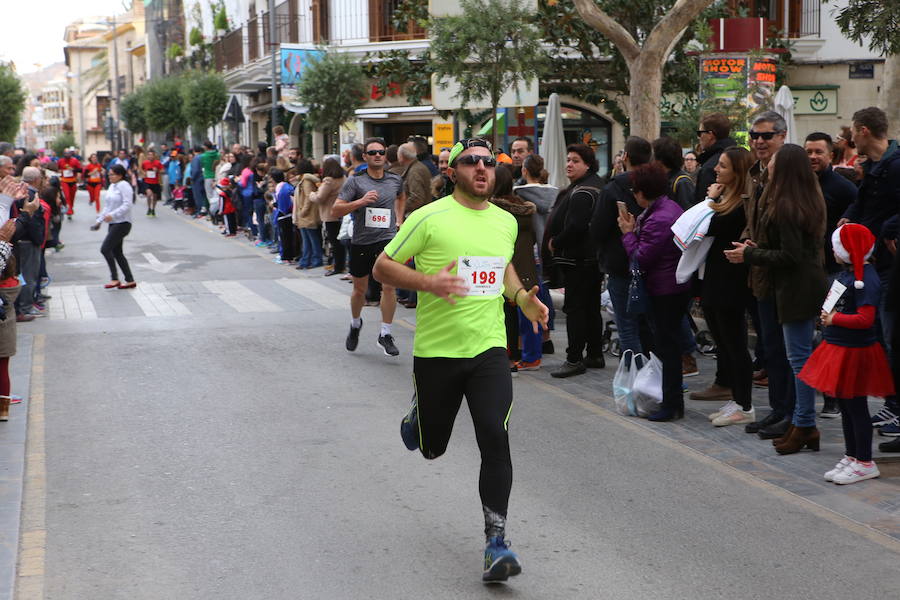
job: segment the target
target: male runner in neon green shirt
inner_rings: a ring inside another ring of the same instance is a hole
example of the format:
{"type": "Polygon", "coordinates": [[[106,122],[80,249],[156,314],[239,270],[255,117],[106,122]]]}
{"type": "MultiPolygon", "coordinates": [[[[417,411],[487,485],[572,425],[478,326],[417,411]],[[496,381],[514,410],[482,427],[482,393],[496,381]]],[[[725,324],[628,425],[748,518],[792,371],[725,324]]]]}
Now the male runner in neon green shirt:
{"type": "Polygon", "coordinates": [[[494,185],[496,161],[486,140],[470,139],[459,141],[452,149],[447,173],[456,183],[454,192],[411,213],[377,260],[373,273],[379,281],[400,288],[420,291],[414,347],[414,405],[401,423],[401,435],[409,450],[419,449],[426,458],[433,460],[445,452],[463,395],[467,400],[482,458],[479,487],[485,520],[486,547],[483,581],[502,581],[521,572],[521,565],[505,540],[505,529],[512,474],[508,434],[508,424],[512,403],[512,384],[507,353],[503,310],[504,296],[515,302],[535,325],[547,326],[548,310],[536,297],[537,286],[525,291],[510,261],[518,231],[514,217],[489,202],[494,185]],[[403,264],[415,255],[415,271],[403,264]]]}

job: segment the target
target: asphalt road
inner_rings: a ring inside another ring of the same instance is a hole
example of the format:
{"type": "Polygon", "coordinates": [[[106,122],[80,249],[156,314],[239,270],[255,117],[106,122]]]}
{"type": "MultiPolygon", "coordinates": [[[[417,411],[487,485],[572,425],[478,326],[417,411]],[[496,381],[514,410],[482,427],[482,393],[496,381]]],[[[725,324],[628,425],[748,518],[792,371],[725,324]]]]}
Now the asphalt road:
{"type": "Polygon", "coordinates": [[[103,234],[90,232],[86,200],[79,199],[77,218],[63,227],[64,251],[48,255],[56,315],[20,327],[35,336],[35,362],[43,365],[43,397],[32,398],[30,426],[43,422],[46,486],[27,489],[24,512],[43,515],[46,534],[37,583],[47,599],[358,599],[487,598],[684,599],[893,597],[900,586],[899,543],[786,492],[782,492],[560,388],[544,371],[518,377],[510,429],[515,473],[507,532],[524,565],[523,574],[504,585],[484,586],[480,581],[484,525],[477,493],[478,455],[470,419],[463,407],[447,454],[433,463],[404,449],[398,427],[411,393],[412,312],[397,312],[406,322],[394,326],[401,357],[387,358],[375,346],[377,309],[367,307],[359,350],[351,355],[342,348],[349,318],[346,283],[270,263],[269,255],[161,208],[155,221],[136,210],[134,230],[125,243],[143,294],[100,289],[107,276],[98,251],[103,234]]]}

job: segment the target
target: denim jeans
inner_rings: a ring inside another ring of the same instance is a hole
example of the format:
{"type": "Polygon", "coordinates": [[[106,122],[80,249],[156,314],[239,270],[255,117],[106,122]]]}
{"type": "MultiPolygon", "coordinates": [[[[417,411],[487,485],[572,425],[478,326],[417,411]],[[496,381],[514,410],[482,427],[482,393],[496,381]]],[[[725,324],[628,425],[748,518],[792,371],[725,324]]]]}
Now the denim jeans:
{"type": "Polygon", "coordinates": [[[302,255],[299,262],[299,266],[313,268],[321,266],[323,262],[322,255],[321,230],[317,228],[301,228],[300,231],[302,239],[302,255]]]}
{"type": "Polygon", "coordinates": [[[626,316],[627,299],[630,282],[630,276],[618,276],[610,274],[607,280],[607,286],[613,306],[615,320],[621,351],[632,350],[635,354],[643,352],[640,337],[639,319],[626,316]]]}
{"type": "Polygon", "coordinates": [[[793,417],[793,424],[798,427],[810,427],[815,426],[815,390],[799,379],[799,374],[812,352],[812,345],[815,328],[815,319],[784,323],[782,327],[787,356],[794,375],[794,382],[796,393],[796,402],[793,417]]]}
{"type": "Polygon", "coordinates": [[[542,358],[542,337],[543,327],[539,324],[537,333],[534,332],[532,323],[524,314],[521,310],[517,308],[519,332],[522,344],[521,359],[525,362],[533,362],[542,358]]]}
{"type": "Polygon", "coordinates": [[[258,235],[259,241],[264,242],[270,241],[267,233],[265,221],[266,211],[266,201],[262,198],[253,200],[253,209],[255,213],[257,224],[253,234],[258,235]]]}
{"type": "Polygon", "coordinates": [[[18,264],[21,275],[24,282],[15,303],[16,307],[16,313],[19,314],[33,306],[36,290],[39,282],[40,262],[40,248],[30,241],[25,240],[17,241],[18,257],[18,264]]]}
{"type": "Polygon", "coordinates": [[[765,349],[768,378],[768,388],[769,404],[773,411],[782,416],[789,416],[793,414],[796,398],[796,388],[785,348],[784,333],[778,320],[777,307],[774,299],[758,300],[757,304],[765,349]]]}

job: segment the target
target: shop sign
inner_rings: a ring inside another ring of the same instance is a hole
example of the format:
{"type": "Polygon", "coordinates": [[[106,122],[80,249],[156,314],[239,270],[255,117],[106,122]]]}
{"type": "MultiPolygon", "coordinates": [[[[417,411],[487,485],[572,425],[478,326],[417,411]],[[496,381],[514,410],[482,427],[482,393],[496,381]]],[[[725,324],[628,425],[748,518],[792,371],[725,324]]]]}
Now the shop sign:
{"type": "Polygon", "coordinates": [[[435,123],[433,126],[433,148],[438,149],[447,147],[448,148],[454,146],[454,140],[453,123],[435,123]]]}
{"type": "Polygon", "coordinates": [[[794,115],[814,115],[818,114],[827,115],[837,114],[838,106],[837,89],[803,89],[805,90],[791,89],[794,99],[794,115]]]}

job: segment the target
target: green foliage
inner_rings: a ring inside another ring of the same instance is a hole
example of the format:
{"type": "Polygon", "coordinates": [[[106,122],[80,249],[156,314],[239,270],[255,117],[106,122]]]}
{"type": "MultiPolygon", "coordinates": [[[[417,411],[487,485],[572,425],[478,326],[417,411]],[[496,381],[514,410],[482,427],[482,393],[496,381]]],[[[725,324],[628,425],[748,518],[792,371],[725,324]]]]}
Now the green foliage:
{"type": "Polygon", "coordinates": [[[429,18],[428,0],[400,0],[400,2],[391,14],[391,23],[394,29],[400,32],[407,33],[409,24],[414,23],[423,27],[427,26],[429,18]]]}
{"type": "Polygon", "coordinates": [[[13,141],[19,130],[21,115],[25,107],[26,93],[20,79],[10,65],[0,62],[0,106],[4,107],[0,113],[0,140],[13,141]]]}
{"type": "Polygon", "coordinates": [[[387,95],[395,94],[397,85],[404,92],[410,105],[420,105],[423,99],[430,96],[431,90],[431,53],[427,50],[423,51],[418,57],[413,58],[408,50],[389,50],[366,54],[363,64],[366,76],[372,80],[373,84],[382,94],[387,95]]]}
{"type": "Polygon", "coordinates": [[[308,107],[307,120],[312,127],[330,132],[336,131],[342,125],[355,117],[355,111],[365,104],[367,93],[367,82],[364,69],[345,54],[327,53],[320,58],[312,59],[303,72],[303,76],[297,86],[297,98],[300,103],[308,107]]]}
{"type": "MultiPolygon", "coordinates": [[[[494,115],[499,105],[499,99],[504,91],[515,88],[521,83],[540,78],[547,64],[547,57],[541,45],[541,32],[532,22],[532,12],[518,0],[461,0],[462,15],[434,19],[431,24],[431,64],[440,86],[446,86],[447,79],[454,78],[460,83],[459,99],[463,108],[478,98],[489,98],[494,115]]],[[[494,128],[494,141],[496,146],[496,128],[494,128]]]]}
{"type": "Polygon", "coordinates": [[[198,131],[205,131],[220,121],[226,107],[228,99],[226,85],[222,76],[218,73],[195,71],[191,71],[180,77],[182,109],[185,121],[198,131]]]}
{"type": "Polygon", "coordinates": [[[214,28],[217,30],[225,30],[229,29],[229,23],[227,14],[226,10],[223,5],[214,15],[214,28]]]}
{"type": "Polygon", "coordinates": [[[120,117],[128,130],[145,134],[149,129],[145,115],[144,106],[145,92],[146,86],[141,86],[123,98],[122,99],[119,106],[120,117]]]}
{"type": "Polygon", "coordinates": [[[143,86],[143,101],[144,119],[150,131],[163,132],[174,130],[182,130],[186,124],[186,120],[182,111],[181,92],[183,86],[181,78],[169,76],[151,80],[143,86]]]}
{"type": "Polygon", "coordinates": [[[181,45],[174,41],[166,50],[166,57],[171,60],[174,60],[184,55],[184,50],[181,45]]]}
{"type": "Polygon", "coordinates": [[[895,0],[848,0],[845,7],[837,9],[837,16],[835,20],[843,33],[854,42],[861,44],[867,44],[870,51],[888,55],[900,55],[900,3],[895,0]]]}
{"type": "Polygon", "coordinates": [[[194,27],[190,30],[189,37],[189,42],[191,46],[198,46],[202,45],[204,41],[204,37],[202,31],[199,27],[194,27]]]}
{"type": "Polygon", "coordinates": [[[76,146],[76,141],[73,134],[70,132],[65,132],[53,140],[51,147],[57,156],[62,156],[67,148],[76,146]]]}

